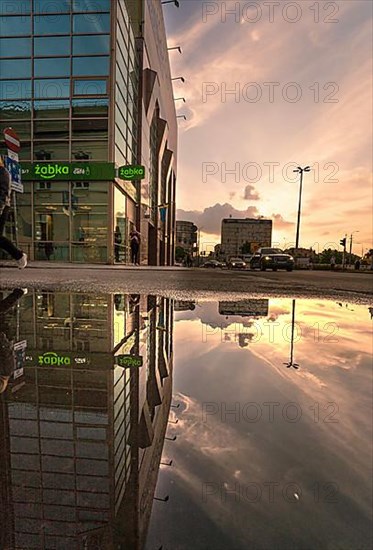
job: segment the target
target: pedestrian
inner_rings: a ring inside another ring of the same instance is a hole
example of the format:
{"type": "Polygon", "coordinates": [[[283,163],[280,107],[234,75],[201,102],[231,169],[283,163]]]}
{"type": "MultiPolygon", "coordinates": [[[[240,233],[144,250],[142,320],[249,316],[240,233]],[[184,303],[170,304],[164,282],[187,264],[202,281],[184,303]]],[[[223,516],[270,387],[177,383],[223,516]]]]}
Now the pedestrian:
{"type": "Polygon", "coordinates": [[[19,249],[7,238],[3,234],[10,210],[11,198],[11,179],[8,171],[2,166],[0,166],[0,247],[15,259],[20,269],[26,268],[27,262],[27,255],[19,249]]]}
{"type": "Polygon", "coordinates": [[[139,265],[139,261],[138,261],[141,238],[141,237],[140,233],[136,230],[132,230],[130,234],[130,238],[131,258],[131,262],[135,265],[139,265]]]}
{"type": "Polygon", "coordinates": [[[45,254],[47,258],[48,262],[50,259],[51,255],[53,255],[54,251],[54,247],[52,242],[48,241],[49,242],[46,242],[44,246],[45,254]]]}
{"type": "Polygon", "coordinates": [[[115,261],[118,262],[120,261],[120,246],[122,242],[122,235],[119,228],[118,224],[115,228],[114,237],[114,249],[115,261]]]}
{"type": "Polygon", "coordinates": [[[336,259],[334,255],[332,255],[330,259],[330,269],[333,270],[335,269],[336,259]]]}
{"type": "Polygon", "coordinates": [[[361,264],[360,259],[358,259],[355,261],[354,268],[355,266],[355,270],[360,270],[360,268],[361,264]]]}

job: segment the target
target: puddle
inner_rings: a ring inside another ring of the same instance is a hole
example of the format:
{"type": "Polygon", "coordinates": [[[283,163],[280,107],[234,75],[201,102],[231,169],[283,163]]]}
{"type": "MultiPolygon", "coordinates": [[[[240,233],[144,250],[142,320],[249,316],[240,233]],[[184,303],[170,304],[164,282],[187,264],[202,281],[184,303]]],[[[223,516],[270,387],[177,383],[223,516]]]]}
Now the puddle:
{"type": "Polygon", "coordinates": [[[320,300],[250,299],[233,302],[178,301],[156,296],[52,293],[19,291],[3,292],[0,310],[1,399],[0,404],[1,509],[1,547],[23,549],[140,549],[187,550],[305,549],[369,549],[370,545],[371,490],[370,479],[372,429],[371,414],[372,393],[371,368],[373,309],[360,305],[320,300]]]}

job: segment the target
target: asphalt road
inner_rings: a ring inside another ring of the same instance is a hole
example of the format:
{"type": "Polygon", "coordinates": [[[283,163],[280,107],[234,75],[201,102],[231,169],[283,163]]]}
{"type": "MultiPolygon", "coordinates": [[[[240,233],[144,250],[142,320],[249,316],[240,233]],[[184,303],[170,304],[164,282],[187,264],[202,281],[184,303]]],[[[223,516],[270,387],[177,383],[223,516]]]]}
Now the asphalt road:
{"type": "Polygon", "coordinates": [[[271,272],[198,269],[142,267],[102,266],[85,266],[34,262],[24,270],[11,267],[0,267],[0,288],[28,287],[49,290],[62,290],[76,292],[101,292],[158,294],[183,299],[211,297],[217,299],[220,294],[233,299],[243,295],[271,296],[340,298],[362,303],[373,304],[373,273],[361,272],[295,271],[289,273],[285,271],[271,272]]]}

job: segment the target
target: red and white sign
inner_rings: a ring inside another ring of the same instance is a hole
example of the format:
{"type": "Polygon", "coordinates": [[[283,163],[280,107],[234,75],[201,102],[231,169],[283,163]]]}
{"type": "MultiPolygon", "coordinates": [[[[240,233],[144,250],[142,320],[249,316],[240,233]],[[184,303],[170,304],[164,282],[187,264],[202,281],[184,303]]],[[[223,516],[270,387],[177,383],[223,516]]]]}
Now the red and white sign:
{"type": "Polygon", "coordinates": [[[4,138],[7,148],[16,153],[18,153],[21,147],[20,141],[17,134],[16,133],[12,128],[6,128],[4,131],[4,138]]]}

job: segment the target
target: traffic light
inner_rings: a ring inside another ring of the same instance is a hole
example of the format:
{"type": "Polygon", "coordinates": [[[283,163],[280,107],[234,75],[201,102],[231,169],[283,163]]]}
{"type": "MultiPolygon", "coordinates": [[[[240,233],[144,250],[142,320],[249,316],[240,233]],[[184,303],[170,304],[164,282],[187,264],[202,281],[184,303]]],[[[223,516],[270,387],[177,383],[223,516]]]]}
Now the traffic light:
{"type": "Polygon", "coordinates": [[[345,249],[346,247],[346,238],[344,238],[340,240],[340,245],[344,247],[345,249]]]}

